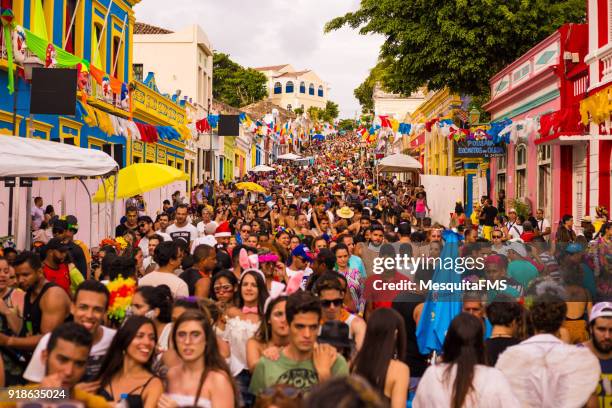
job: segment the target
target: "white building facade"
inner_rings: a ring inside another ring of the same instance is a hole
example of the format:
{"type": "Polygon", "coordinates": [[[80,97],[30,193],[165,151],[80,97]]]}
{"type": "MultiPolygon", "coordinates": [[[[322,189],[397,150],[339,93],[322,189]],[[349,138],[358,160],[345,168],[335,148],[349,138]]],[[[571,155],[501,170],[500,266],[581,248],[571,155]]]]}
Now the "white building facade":
{"type": "Polygon", "coordinates": [[[305,70],[297,71],[290,64],[253,68],[264,74],[267,78],[268,99],[275,104],[283,108],[291,111],[300,108],[306,111],[311,107],[325,108],[330,89],[329,85],[325,82],[312,70],[305,70]]]}
{"type": "Polygon", "coordinates": [[[211,156],[211,135],[198,135],[194,125],[196,121],[206,117],[211,112],[213,79],[213,50],[212,45],[203,29],[197,25],[191,25],[180,31],[174,32],[161,28],[142,23],[136,23],[134,31],[134,41],[133,66],[135,79],[141,79],[149,72],[155,72],[156,81],[162,89],[169,89],[173,90],[172,98],[178,101],[187,100],[193,107],[190,127],[193,133],[193,138],[187,145],[186,155],[191,154],[195,165],[193,173],[195,178],[194,182],[200,183],[211,175],[211,170],[217,166],[219,141],[217,136],[212,136],[212,160],[211,156]]]}

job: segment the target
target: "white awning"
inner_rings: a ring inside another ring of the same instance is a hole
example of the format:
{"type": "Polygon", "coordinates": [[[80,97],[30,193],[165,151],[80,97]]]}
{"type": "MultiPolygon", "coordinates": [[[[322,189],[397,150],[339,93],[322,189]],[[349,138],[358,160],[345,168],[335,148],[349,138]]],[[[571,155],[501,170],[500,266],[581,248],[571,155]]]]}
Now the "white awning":
{"type": "Polygon", "coordinates": [[[117,170],[118,166],[114,159],[102,151],[82,148],[66,144],[37,139],[5,135],[0,135],[0,177],[22,177],[26,178],[53,177],[102,176],[117,170]]]}
{"type": "Polygon", "coordinates": [[[302,158],[302,157],[293,153],[287,153],[277,157],[278,160],[289,160],[294,161],[303,159],[302,158]]]}
{"type": "Polygon", "coordinates": [[[411,170],[418,170],[422,169],[421,163],[412,156],[398,153],[385,157],[378,163],[377,168],[378,172],[403,172],[411,170]]]}
{"type": "Polygon", "coordinates": [[[269,166],[261,164],[262,165],[258,165],[249,170],[249,172],[256,172],[254,173],[263,172],[267,172],[274,171],[275,169],[269,166]]]}

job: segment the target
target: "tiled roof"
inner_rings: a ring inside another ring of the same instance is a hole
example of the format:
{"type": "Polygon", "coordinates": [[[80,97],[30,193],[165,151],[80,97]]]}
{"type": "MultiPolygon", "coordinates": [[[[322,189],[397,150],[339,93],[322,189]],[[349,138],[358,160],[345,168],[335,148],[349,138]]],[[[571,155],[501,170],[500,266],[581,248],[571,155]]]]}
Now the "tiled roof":
{"type": "Polygon", "coordinates": [[[296,114],[273,103],[268,100],[263,100],[249,105],[241,108],[242,111],[250,115],[254,119],[259,120],[265,116],[266,114],[271,113],[273,109],[277,109],[279,113],[279,118],[283,123],[289,119],[296,119],[296,114]]]}
{"type": "Polygon", "coordinates": [[[310,70],[305,70],[303,71],[289,72],[283,73],[275,77],[275,78],[288,77],[292,77],[296,78],[306,73],[310,72],[310,70]]]}
{"type": "Polygon", "coordinates": [[[242,111],[223,102],[215,99],[213,99],[212,104],[212,108],[220,114],[227,114],[231,115],[240,114],[242,111]]]}
{"type": "Polygon", "coordinates": [[[169,34],[173,33],[172,31],[162,28],[147,24],[146,23],[136,22],[135,25],[134,30],[134,34],[169,34]]]}
{"type": "Polygon", "coordinates": [[[260,71],[275,71],[280,69],[290,64],[282,64],[284,65],[266,66],[262,67],[258,67],[254,68],[255,70],[260,71]]]}

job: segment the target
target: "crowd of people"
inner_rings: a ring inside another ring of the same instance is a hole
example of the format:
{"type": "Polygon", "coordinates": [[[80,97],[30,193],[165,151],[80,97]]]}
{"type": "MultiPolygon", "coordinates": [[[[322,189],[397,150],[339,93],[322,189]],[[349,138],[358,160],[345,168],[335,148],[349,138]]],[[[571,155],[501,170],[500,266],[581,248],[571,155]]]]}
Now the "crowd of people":
{"type": "Polygon", "coordinates": [[[594,222],[586,218],[576,234],[571,216],[564,216],[555,227],[537,208],[534,215],[506,206],[502,191],[495,207],[490,197],[483,196],[469,216],[459,202],[449,220],[432,220],[426,189],[415,182],[394,177],[374,177],[371,164],[360,152],[357,137],[349,133],[311,146],[306,153],[315,157],[314,165],[275,164],[275,172],[248,175],[242,180],[258,183],[267,193],[239,190],[234,183],[203,183],[183,198],[178,191],[158,209],[149,208],[140,195],[129,200],[115,234],[89,249],[78,237],[78,220],[73,216],[59,217],[37,197],[33,210],[34,246],[24,251],[4,247],[0,262],[0,386],[38,390],[62,387],[87,407],[317,407],[348,406],[363,407],[606,407],[612,400],[612,225],[603,207],[594,222]],[[462,311],[450,323],[440,351],[423,355],[416,332],[420,321],[436,316],[421,316],[425,303],[433,299],[420,285],[413,290],[378,290],[379,285],[436,280],[436,267],[425,262],[416,268],[387,263],[377,272],[377,260],[402,256],[436,258],[446,253],[450,237],[460,240],[459,257],[481,259],[484,268],[466,268],[463,281],[505,281],[505,290],[462,292],[462,311]]]}

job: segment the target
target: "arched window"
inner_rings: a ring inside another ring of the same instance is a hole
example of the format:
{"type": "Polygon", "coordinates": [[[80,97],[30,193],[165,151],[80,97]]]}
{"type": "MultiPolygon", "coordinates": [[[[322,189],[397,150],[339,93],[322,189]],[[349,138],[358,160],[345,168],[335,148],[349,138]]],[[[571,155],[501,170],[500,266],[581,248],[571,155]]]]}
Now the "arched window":
{"type": "Polygon", "coordinates": [[[324,97],[324,91],[322,86],[319,86],[318,91],[318,96],[320,97],[324,97]]]}
{"type": "Polygon", "coordinates": [[[294,85],[292,81],[288,81],[285,86],[285,93],[293,93],[294,91],[294,85]]]}
{"type": "Polygon", "coordinates": [[[309,86],[309,95],[313,95],[314,97],[315,93],[315,88],[314,84],[311,83],[309,86]]]}
{"type": "Polygon", "coordinates": [[[307,93],[306,92],[306,89],[305,82],[302,81],[300,84],[300,87],[299,92],[303,94],[307,93]]]}
{"type": "Polygon", "coordinates": [[[281,94],[282,92],[282,84],[280,82],[276,82],[274,86],[274,94],[281,94]]]}
{"type": "Polygon", "coordinates": [[[526,176],[527,166],[527,149],[524,144],[520,144],[515,148],[516,180],[516,197],[520,198],[526,196],[526,188],[527,180],[526,176]]]}

